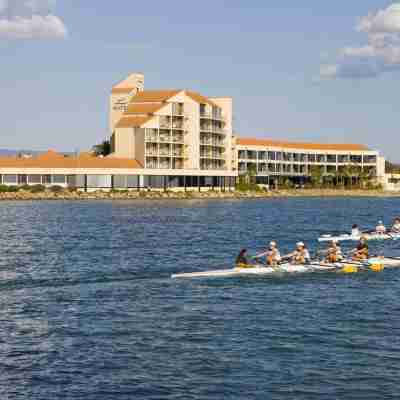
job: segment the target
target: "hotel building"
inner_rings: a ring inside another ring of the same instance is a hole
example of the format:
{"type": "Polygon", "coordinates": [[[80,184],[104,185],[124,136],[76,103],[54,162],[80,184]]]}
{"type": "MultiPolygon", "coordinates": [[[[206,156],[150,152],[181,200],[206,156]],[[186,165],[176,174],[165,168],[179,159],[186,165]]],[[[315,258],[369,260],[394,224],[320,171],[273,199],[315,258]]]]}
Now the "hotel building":
{"type": "Polygon", "coordinates": [[[284,180],[288,179],[297,184],[305,184],[315,172],[322,177],[342,177],[349,173],[350,166],[353,173],[363,173],[380,182],[385,174],[385,160],[377,151],[371,150],[366,146],[355,144],[327,144],[301,143],[249,138],[237,138],[236,143],[237,160],[239,176],[251,172],[255,175],[257,184],[273,186],[284,180]]]}
{"type": "Polygon", "coordinates": [[[32,158],[0,157],[0,184],[13,185],[57,185],[85,190],[108,189],[132,189],[233,190],[238,176],[250,173],[255,175],[257,183],[261,185],[275,185],[282,179],[289,179],[296,183],[305,183],[317,168],[322,177],[344,174],[347,165],[367,173],[383,182],[385,160],[378,153],[362,145],[342,144],[337,145],[300,143],[233,137],[232,114],[232,99],[228,97],[209,98],[190,90],[145,90],[143,74],[133,74],[112,88],[109,103],[109,121],[111,154],[104,158],[88,153],[72,156],[65,156],[51,151],[32,158]]]}

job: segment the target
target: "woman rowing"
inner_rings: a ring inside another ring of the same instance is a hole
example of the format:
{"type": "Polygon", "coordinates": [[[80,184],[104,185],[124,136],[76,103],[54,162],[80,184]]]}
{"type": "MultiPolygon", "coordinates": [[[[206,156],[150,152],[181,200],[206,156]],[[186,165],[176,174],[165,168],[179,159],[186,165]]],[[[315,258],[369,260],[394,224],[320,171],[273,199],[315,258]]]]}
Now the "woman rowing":
{"type": "Polygon", "coordinates": [[[309,264],[311,260],[310,254],[306,246],[303,242],[298,242],[296,245],[296,250],[292,253],[287,256],[291,258],[291,262],[296,265],[300,265],[309,264]]]}
{"type": "Polygon", "coordinates": [[[341,248],[336,240],[333,240],[330,245],[330,246],[327,251],[326,261],[330,263],[335,263],[339,261],[342,261],[343,257],[342,253],[341,248]]]}
{"type": "Polygon", "coordinates": [[[392,233],[396,233],[396,234],[400,233],[400,218],[395,218],[395,219],[392,226],[391,231],[392,233]]]}
{"type": "Polygon", "coordinates": [[[351,236],[356,237],[360,236],[361,234],[361,232],[358,225],[356,224],[355,223],[352,227],[351,234],[351,236]]]}
{"type": "Polygon", "coordinates": [[[235,262],[235,266],[238,268],[243,267],[249,267],[250,265],[250,264],[247,258],[247,249],[242,249],[237,257],[235,262]]]}
{"type": "Polygon", "coordinates": [[[385,234],[386,232],[386,228],[384,224],[383,225],[383,221],[379,220],[381,221],[378,221],[378,225],[376,226],[375,230],[377,234],[385,234]]]}
{"type": "Polygon", "coordinates": [[[366,237],[362,237],[359,242],[356,249],[353,250],[353,254],[352,259],[355,261],[362,261],[368,259],[369,255],[369,250],[367,242],[365,238],[366,237]]]}
{"type": "Polygon", "coordinates": [[[280,251],[279,250],[275,241],[271,241],[268,248],[266,252],[257,255],[255,258],[260,258],[265,256],[266,258],[266,265],[271,266],[276,266],[280,263],[281,259],[280,251]]]}

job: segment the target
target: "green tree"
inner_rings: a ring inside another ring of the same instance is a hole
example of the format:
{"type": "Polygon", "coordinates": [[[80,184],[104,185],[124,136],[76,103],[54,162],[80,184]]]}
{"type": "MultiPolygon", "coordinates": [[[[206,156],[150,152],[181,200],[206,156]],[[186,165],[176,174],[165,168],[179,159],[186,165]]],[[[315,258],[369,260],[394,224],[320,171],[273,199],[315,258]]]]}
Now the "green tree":
{"type": "Polygon", "coordinates": [[[105,140],[101,143],[96,145],[94,145],[92,149],[96,156],[106,156],[110,154],[111,152],[111,145],[109,140],[105,140]]]}
{"type": "Polygon", "coordinates": [[[320,187],[322,185],[323,179],[323,171],[321,166],[317,166],[313,165],[315,166],[311,166],[310,171],[310,175],[312,186],[316,187],[320,187]]]}

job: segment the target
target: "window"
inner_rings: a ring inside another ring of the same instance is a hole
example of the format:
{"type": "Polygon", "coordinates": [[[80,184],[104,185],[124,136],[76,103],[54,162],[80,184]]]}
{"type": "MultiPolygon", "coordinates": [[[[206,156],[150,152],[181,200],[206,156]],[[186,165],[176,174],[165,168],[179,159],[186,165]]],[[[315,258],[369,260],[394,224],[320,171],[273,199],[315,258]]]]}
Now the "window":
{"type": "Polygon", "coordinates": [[[318,163],[322,163],[326,162],[326,156],[323,154],[317,154],[317,161],[318,163]]]}
{"type": "Polygon", "coordinates": [[[272,151],[269,151],[268,154],[268,159],[271,160],[276,160],[276,153],[272,151]]]}
{"type": "Polygon", "coordinates": [[[13,175],[5,174],[7,175],[3,175],[3,183],[5,184],[9,184],[13,185],[17,184],[17,175],[13,175]]]}
{"type": "Polygon", "coordinates": [[[50,185],[52,183],[51,179],[51,175],[42,175],[42,184],[45,185],[50,185]]]}
{"type": "Polygon", "coordinates": [[[110,188],[111,186],[111,175],[87,175],[87,187],[94,188],[110,188]]]}
{"type": "Polygon", "coordinates": [[[316,161],[316,155],[314,154],[308,154],[308,162],[313,163],[317,162],[316,161]]]}
{"type": "Polygon", "coordinates": [[[31,184],[41,184],[41,175],[29,175],[28,178],[28,182],[31,184]]]}
{"type": "Polygon", "coordinates": [[[328,154],[327,157],[327,162],[330,163],[336,163],[336,155],[328,154]]]}
{"type": "Polygon", "coordinates": [[[26,185],[27,183],[27,175],[23,174],[19,174],[21,175],[18,175],[18,184],[22,185],[26,185]]]}
{"type": "Polygon", "coordinates": [[[53,175],[52,178],[52,182],[55,184],[65,184],[66,179],[65,175],[53,175]]]}
{"type": "Polygon", "coordinates": [[[350,157],[350,161],[353,163],[361,163],[362,161],[362,156],[360,155],[351,155],[350,157]]]}

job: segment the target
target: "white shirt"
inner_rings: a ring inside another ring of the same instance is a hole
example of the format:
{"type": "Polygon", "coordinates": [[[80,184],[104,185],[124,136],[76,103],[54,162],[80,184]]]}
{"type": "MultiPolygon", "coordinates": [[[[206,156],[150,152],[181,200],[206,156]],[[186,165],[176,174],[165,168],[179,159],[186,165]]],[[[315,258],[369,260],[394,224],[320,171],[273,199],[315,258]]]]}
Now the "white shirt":
{"type": "Polygon", "coordinates": [[[400,232],[400,224],[396,223],[398,224],[394,224],[392,227],[392,231],[396,232],[400,232]]]}
{"type": "Polygon", "coordinates": [[[378,225],[376,228],[376,232],[379,233],[385,233],[386,231],[386,227],[383,225],[378,225]]]}
{"type": "Polygon", "coordinates": [[[354,228],[353,230],[352,228],[351,235],[354,236],[360,236],[361,232],[360,232],[359,228],[354,228]]]}

